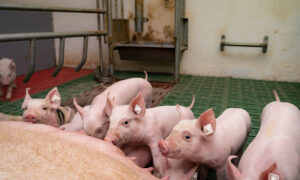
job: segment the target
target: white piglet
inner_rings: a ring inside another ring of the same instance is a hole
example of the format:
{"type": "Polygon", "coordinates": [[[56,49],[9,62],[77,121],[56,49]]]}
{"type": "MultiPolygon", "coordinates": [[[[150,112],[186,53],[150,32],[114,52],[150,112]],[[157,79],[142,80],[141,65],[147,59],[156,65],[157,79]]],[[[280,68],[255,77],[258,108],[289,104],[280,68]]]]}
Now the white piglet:
{"type": "Polygon", "coordinates": [[[238,168],[231,163],[231,159],[235,158],[234,156],[228,157],[228,174],[231,180],[300,180],[300,112],[297,107],[290,103],[280,101],[276,91],[274,92],[277,101],[269,103],[264,108],[261,117],[261,123],[259,131],[256,137],[249,145],[241,158],[238,168]]]}
{"type": "Polygon", "coordinates": [[[63,124],[69,122],[73,118],[74,114],[74,110],[69,107],[65,107],[61,106],[61,97],[59,93],[57,88],[56,87],[49,91],[49,92],[44,99],[32,99],[29,93],[29,88],[26,89],[26,94],[22,105],[23,113],[23,119],[25,122],[36,123],[47,124],[56,127],[58,127],[63,124]]]}
{"type": "MultiPolygon", "coordinates": [[[[158,142],[162,139],[168,136],[172,129],[180,120],[179,116],[176,110],[176,106],[161,106],[153,108],[146,109],[144,98],[141,92],[134,98],[133,98],[129,105],[117,106],[108,98],[106,107],[106,111],[110,118],[110,124],[108,132],[105,138],[106,141],[110,141],[114,144],[120,147],[125,144],[135,146],[142,145],[146,145],[150,148],[153,160],[154,167],[158,171],[157,175],[161,176],[165,176],[167,172],[168,164],[167,159],[160,152],[158,146],[158,142]]],[[[194,97],[190,107],[185,107],[181,106],[183,113],[185,117],[193,119],[194,117],[193,112],[191,111],[194,101],[194,97]]]]}
{"type": "Polygon", "coordinates": [[[237,108],[232,108],[225,110],[216,120],[213,110],[209,109],[200,115],[198,119],[192,120],[184,119],[177,124],[169,136],[164,141],[160,141],[159,144],[160,150],[166,157],[178,159],[183,158],[195,163],[203,164],[215,169],[217,173],[217,179],[227,179],[226,174],[226,160],[229,155],[237,153],[243,146],[247,138],[251,126],[251,122],[249,114],[245,110],[237,108]]]}
{"type": "Polygon", "coordinates": [[[16,65],[13,60],[12,60],[8,58],[2,58],[0,61],[0,96],[3,96],[4,94],[3,86],[7,86],[7,90],[6,97],[7,100],[11,99],[12,95],[12,88],[16,88],[15,80],[16,76],[16,65]]]}
{"type": "MultiPolygon", "coordinates": [[[[138,78],[132,78],[125,80],[120,81],[113,84],[100,94],[95,97],[91,104],[89,108],[83,108],[77,104],[76,99],[73,100],[74,104],[78,111],[83,121],[83,128],[88,135],[102,139],[104,138],[108,129],[110,123],[108,118],[105,112],[106,101],[108,94],[115,97],[115,104],[121,105],[128,104],[132,98],[136,96],[140,91],[144,95],[147,107],[150,107],[152,102],[152,88],[151,84],[147,80],[147,75],[145,71],[146,79],[138,78]]],[[[72,126],[73,122],[69,125],[72,126]]],[[[61,128],[66,128],[65,126],[61,128]]],[[[78,124],[80,123],[75,123],[78,124]]]]}

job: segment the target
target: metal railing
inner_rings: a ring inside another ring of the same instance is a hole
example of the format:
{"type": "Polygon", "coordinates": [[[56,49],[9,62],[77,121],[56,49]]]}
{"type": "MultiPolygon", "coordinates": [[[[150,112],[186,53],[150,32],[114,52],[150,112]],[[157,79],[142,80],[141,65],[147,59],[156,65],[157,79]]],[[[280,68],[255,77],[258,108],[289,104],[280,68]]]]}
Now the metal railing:
{"type": "MultiPolygon", "coordinates": [[[[88,37],[93,36],[97,36],[99,43],[99,56],[101,69],[103,64],[102,41],[102,36],[108,36],[108,29],[110,19],[106,17],[110,16],[112,15],[107,15],[108,11],[107,12],[108,4],[108,0],[102,0],[102,6],[106,8],[100,9],[100,4],[99,0],[96,0],[97,9],[70,8],[64,7],[35,6],[25,6],[6,4],[0,4],[0,10],[14,10],[37,11],[62,12],[82,13],[93,13],[97,14],[98,26],[98,31],[91,31],[69,32],[48,32],[26,33],[2,34],[0,34],[0,42],[19,41],[23,41],[30,40],[30,52],[29,56],[30,61],[30,65],[23,82],[27,83],[33,74],[35,70],[35,54],[36,40],[45,39],[53,39],[58,38],[60,39],[59,48],[59,63],[57,67],[54,71],[52,75],[54,77],[59,73],[63,66],[64,61],[64,57],[65,39],[75,37],[83,37],[83,46],[82,59],[80,63],[76,68],[76,72],[78,72],[86,62],[88,46],[88,37]],[[101,20],[101,15],[103,20],[104,25],[102,25],[101,20]]],[[[108,41],[104,38],[105,42],[108,41]]]]}

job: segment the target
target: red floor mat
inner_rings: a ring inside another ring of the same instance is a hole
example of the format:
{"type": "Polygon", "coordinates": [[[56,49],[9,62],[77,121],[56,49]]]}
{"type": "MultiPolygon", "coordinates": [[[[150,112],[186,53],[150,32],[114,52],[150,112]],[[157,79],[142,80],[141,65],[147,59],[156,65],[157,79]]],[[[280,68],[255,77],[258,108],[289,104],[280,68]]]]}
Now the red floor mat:
{"type": "MultiPolygon", "coordinates": [[[[17,100],[23,98],[25,95],[25,89],[29,87],[30,88],[30,94],[34,94],[41,91],[51,88],[64,83],[81,77],[89,74],[93,72],[93,70],[83,69],[82,69],[78,72],[77,72],[72,68],[65,68],[64,66],[56,77],[51,76],[55,68],[39,71],[34,73],[29,82],[25,84],[22,82],[25,76],[26,75],[17,76],[16,81],[17,88],[13,90],[12,97],[11,101],[17,100]]],[[[6,101],[5,97],[0,97],[0,100],[4,100],[6,101]]]]}

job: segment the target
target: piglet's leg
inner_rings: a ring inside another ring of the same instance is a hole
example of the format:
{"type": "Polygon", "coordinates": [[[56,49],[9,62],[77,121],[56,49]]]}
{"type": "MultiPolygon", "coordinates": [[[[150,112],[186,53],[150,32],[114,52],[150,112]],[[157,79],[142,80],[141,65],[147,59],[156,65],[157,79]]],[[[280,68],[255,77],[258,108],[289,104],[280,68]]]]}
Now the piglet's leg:
{"type": "Polygon", "coordinates": [[[192,178],[196,172],[196,171],[198,167],[198,165],[194,165],[196,166],[194,167],[187,171],[189,172],[185,173],[184,178],[181,179],[192,179],[192,178]]]}
{"type": "Polygon", "coordinates": [[[13,88],[17,88],[16,84],[17,83],[13,82],[13,88]]]}
{"type": "Polygon", "coordinates": [[[158,145],[158,140],[157,143],[154,143],[150,144],[150,149],[152,154],[153,162],[155,168],[158,172],[158,174],[154,173],[159,177],[161,177],[164,173],[167,168],[168,162],[167,163],[167,158],[163,156],[159,150],[158,145]]]}
{"type": "Polygon", "coordinates": [[[0,96],[3,96],[4,94],[3,87],[0,83],[0,96]]]}
{"type": "Polygon", "coordinates": [[[12,93],[13,84],[9,85],[7,89],[6,98],[7,100],[11,99],[12,93]]]}

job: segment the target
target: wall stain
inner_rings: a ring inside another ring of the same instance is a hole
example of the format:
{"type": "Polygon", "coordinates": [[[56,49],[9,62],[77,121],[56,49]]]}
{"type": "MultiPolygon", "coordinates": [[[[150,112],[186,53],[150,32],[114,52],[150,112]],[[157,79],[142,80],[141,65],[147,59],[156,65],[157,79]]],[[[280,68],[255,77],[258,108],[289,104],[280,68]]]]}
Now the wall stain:
{"type": "Polygon", "coordinates": [[[133,20],[134,18],[133,12],[129,11],[128,14],[128,19],[133,20]]]}
{"type": "Polygon", "coordinates": [[[145,28],[144,33],[140,34],[133,32],[132,36],[131,41],[154,41],[159,43],[166,42],[174,42],[174,30],[175,8],[175,1],[173,0],[150,0],[152,1],[147,1],[145,13],[146,11],[146,17],[148,18],[148,22],[145,22],[145,28]]]}

